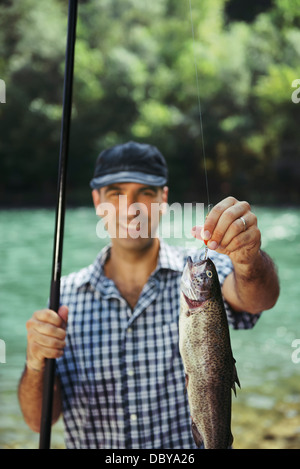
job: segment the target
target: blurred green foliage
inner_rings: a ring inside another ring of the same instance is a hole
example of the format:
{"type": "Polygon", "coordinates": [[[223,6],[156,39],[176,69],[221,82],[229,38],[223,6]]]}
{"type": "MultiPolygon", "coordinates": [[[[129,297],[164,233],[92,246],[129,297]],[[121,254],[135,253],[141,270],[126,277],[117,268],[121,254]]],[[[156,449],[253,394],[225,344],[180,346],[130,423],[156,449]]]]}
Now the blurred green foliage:
{"type": "MultiPolygon", "coordinates": [[[[90,204],[89,184],[97,155],[105,147],[131,139],[157,145],[165,155],[170,169],[171,201],[206,201],[203,149],[204,142],[211,202],[215,202],[229,194],[257,203],[299,203],[300,149],[298,142],[298,125],[300,105],[292,102],[293,81],[300,78],[300,0],[283,0],[243,2],[243,15],[237,2],[225,0],[153,0],[147,3],[136,0],[88,0],[79,2],[69,168],[68,173],[68,203],[90,204]],[[204,141],[201,137],[197,88],[200,95],[204,141]],[[195,65],[197,69],[198,85],[196,80],[195,65]],[[195,40],[192,33],[191,16],[195,40]]],[[[0,78],[6,82],[6,104],[0,104],[0,201],[2,205],[55,204],[67,22],[67,1],[10,0],[0,2],[0,78]]]]}

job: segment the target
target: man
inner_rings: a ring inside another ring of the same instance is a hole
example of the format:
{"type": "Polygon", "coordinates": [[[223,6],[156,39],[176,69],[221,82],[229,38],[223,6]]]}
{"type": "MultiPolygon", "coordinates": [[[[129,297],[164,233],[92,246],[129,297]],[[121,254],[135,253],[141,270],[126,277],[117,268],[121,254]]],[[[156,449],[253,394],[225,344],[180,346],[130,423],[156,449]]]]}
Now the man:
{"type": "MultiPolygon", "coordinates": [[[[61,284],[61,306],[57,314],[47,309],[36,311],[27,323],[28,337],[27,362],[19,387],[19,400],[26,421],[33,430],[39,432],[42,396],[42,383],[45,358],[57,358],[57,370],[54,396],[53,423],[63,411],[67,448],[194,448],[183,367],[178,348],[178,328],[180,279],[188,254],[186,250],[169,246],[151,233],[155,232],[158,221],[151,211],[152,204],[166,204],[168,196],[166,162],[156,147],[130,142],[104,151],[99,155],[91,184],[95,209],[103,216],[106,209],[105,223],[111,238],[111,245],[104,248],[91,266],[63,278],[61,284]],[[142,226],[147,228],[143,236],[135,236],[142,226]],[[138,206],[140,218],[131,208],[138,206]]],[[[255,216],[247,203],[228,197],[213,208],[207,217],[203,228],[194,228],[194,236],[206,240],[219,274],[228,319],[233,328],[250,328],[255,324],[261,311],[271,308],[276,302],[279,292],[278,280],[272,261],[260,248],[260,234],[255,216]]]]}

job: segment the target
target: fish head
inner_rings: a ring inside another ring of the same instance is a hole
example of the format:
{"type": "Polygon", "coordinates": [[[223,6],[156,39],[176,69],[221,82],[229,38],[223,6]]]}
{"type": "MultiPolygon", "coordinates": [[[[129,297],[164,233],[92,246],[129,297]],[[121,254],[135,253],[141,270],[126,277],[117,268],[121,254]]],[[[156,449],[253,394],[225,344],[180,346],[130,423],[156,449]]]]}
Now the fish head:
{"type": "Polygon", "coordinates": [[[191,257],[188,257],[181,280],[181,290],[183,294],[190,311],[197,309],[203,305],[208,300],[213,297],[219,284],[218,275],[213,262],[209,258],[195,262],[192,261],[191,257]]]}

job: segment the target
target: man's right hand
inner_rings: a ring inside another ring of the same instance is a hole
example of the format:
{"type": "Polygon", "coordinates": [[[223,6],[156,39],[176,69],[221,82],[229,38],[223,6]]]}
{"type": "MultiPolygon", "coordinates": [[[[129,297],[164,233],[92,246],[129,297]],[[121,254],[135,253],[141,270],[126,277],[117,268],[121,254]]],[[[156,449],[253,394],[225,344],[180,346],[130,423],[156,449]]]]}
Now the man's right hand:
{"type": "Polygon", "coordinates": [[[37,311],[33,314],[32,318],[28,320],[26,324],[27,330],[27,368],[37,371],[42,371],[45,365],[45,358],[55,359],[63,355],[63,350],[65,346],[66,329],[68,314],[68,306],[61,306],[57,313],[49,309],[45,309],[37,311]]]}

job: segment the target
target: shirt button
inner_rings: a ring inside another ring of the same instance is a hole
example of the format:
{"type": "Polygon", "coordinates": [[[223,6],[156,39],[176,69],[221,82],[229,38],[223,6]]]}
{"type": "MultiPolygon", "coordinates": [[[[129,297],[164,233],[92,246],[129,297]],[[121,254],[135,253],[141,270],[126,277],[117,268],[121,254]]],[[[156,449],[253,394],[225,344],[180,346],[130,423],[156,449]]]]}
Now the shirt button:
{"type": "Polygon", "coordinates": [[[127,332],[131,334],[132,332],[132,328],[128,328],[127,331],[127,332]]]}
{"type": "Polygon", "coordinates": [[[131,421],[136,421],[137,419],[137,415],[135,414],[131,414],[130,417],[131,421]]]}
{"type": "Polygon", "coordinates": [[[134,374],[134,370],[130,369],[128,371],[128,375],[131,376],[135,375],[134,374]]]}

